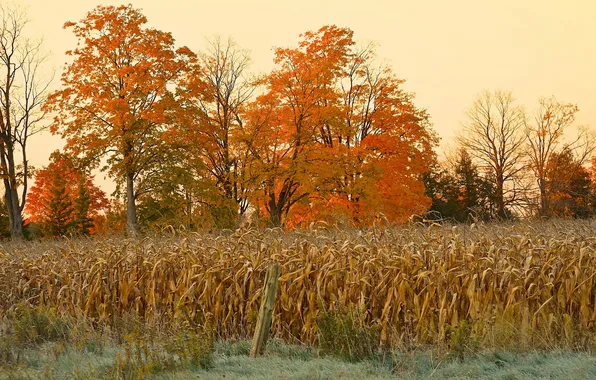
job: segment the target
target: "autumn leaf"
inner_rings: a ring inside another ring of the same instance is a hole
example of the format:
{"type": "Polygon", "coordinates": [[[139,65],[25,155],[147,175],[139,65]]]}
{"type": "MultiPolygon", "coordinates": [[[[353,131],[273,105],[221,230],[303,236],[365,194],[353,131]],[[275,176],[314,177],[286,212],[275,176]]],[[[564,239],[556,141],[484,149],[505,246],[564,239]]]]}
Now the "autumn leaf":
{"type": "Polygon", "coordinates": [[[28,216],[28,222],[38,224],[47,236],[60,236],[70,233],[77,233],[86,234],[93,231],[93,220],[99,217],[102,212],[107,206],[107,199],[105,193],[93,183],[93,177],[76,168],[72,160],[67,156],[56,151],[51,155],[49,164],[38,171],[35,176],[35,185],[31,188],[25,212],[28,216]]]}
{"type": "Polygon", "coordinates": [[[83,160],[89,167],[98,166],[103,158],[107,161],[109,174],[126,187],[129,232],[136,233],[136,198],[150,188],[143,184],[170,146],[166,136],[178,118],[184,116],[176,100],[176,87],[184,78],[189,65],[196,58],[188,48],[175,48],[172,34],[146,27],[147,20],[140,11],[129,6],[98,6],[78,22],[67,22],[64,27],[72,30],[79,42],[77,49],[70,51],[74,59],[62,75],[62,88],[49,96],[46,109],[56,114],[51,130],[67,140],[66,150],[83,160]]]}

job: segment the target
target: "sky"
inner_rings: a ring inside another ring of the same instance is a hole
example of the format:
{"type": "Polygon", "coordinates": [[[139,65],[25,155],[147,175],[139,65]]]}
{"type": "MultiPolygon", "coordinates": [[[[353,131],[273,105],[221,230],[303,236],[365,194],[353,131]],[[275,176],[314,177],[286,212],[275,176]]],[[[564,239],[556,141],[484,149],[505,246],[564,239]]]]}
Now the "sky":
{"type": "MultiPolygon", "coordinates": [[[[77,44],[71,31],[61,28],[66,21],[78,21],[97,5],[134,4],[147,17],[149,26],[172,33],[178,44],[199,51],[206,47],[208,37],[233,38],[239,46],[251,52],[253,73],[264,73],[272,69],[273,47],[295,46],[301,33],[332,24],[353,29],[355,41],[363,44],[371,42],[376,43],[378,57],[392,68],[398,77],[407,80],[403,88],[416,94],[415,105],[428,110],[435,129],[442,139],[441,146],[443,150],[453,145],[453,138],[465,118],[465,111],[470,107],[478,93],[484,90],[508,90],[530,113],[536,108],[539,98],[552,96],[579,106],[578,123],[596,128],[596,2],[591,0],[448,0],[293,0],[132,0],[126,1],[76,0],[16,0],[16,4],[25,6],[29,20],[28,35],[44,39],[44,47],[50,54],[46,67],[48,75],[56,73],[52,88],[57,89],[60,84],[59,77],[66,60],[64,52],[77,44]]],[[[59,137],[44,133],[31,140],[30,162],[36,166],[46,165],[49,153],[63,145],[59,137]]],[[[96,179],[108,191],[114,187],[99,174],[96,179]]]]}

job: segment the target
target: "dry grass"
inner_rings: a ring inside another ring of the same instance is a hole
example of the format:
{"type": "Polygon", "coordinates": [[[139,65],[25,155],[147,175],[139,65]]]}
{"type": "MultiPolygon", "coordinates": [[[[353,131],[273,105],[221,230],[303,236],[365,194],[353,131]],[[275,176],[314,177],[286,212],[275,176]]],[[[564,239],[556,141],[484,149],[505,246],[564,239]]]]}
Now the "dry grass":
{"type": "Polygon", "coordinates": [[[355,231],[322,229],[305,232],[253,231],[221,235],[198,234],[131,240],[113,238],[4,245],[0,254],[0,312],[6,312],[23,302],[50,308],[77,317],[84,316],[94,323],[109,325],[131,313],[147,320],[158,320],[162,323],[196,325],[209,324],[221,339],[249,336],[253,329],[266,267],[273,260],[281,263],[280,293],[274,312],[273,333],[290,341],[315,342],[318,336],[318,323],[326,311],[349,310],[356,312],[358,324],[378,328],[381,343],[400,348],[443,342],[466,345],[466,339],[478,341],[483,347],[584,348],[593,346],[596,317],[596,239],[594,222],[555,221],[531,224],[494,224],[468,227],[414,226],[385,230],[355,231]],[[466,320],[466,334],[455,331],[466,320]]]}

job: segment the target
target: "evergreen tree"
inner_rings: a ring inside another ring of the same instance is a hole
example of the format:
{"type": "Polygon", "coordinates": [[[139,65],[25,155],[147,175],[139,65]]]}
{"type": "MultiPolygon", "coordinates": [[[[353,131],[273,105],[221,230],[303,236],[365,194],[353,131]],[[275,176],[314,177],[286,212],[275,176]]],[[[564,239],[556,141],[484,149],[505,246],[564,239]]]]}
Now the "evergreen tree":
{"type": "Polygon", "coordinates": [[[469,221],[470,219],[483,220],[488,220],[491,216],[490,208],[492,197],[492,190],[489,181],[482,177],[477,167],[473,162],[467,150],[462,148],[460,149],[454,171],[454,177],[457,188],[458,186],[457,197],[457,212],[454,218],[460,222],[469,221]]]}
{"type": "Polygon", "coordinates": [[[64,236],[69,232],[73,226],[72,222],[74,210],[72,202],[67,193],[67,183],[65,178],[61,176],[55,176],[50,184],[49,192],[49,196],[46,202],[45,208],[46,212],[44,216],[44,231],[47,236],[64,236]]]}
{"type": "Polygon", "coordinates": [[[457,222],[469,222],[475,220],[490,220],[494,203],[494,191],[490,181],[483,177],[469,154],[465,149],[461,149],[451,170],[434,165],[429,172],[425,174],[424,179],[426,190],[426,195],[432,199],[432,204],[427,217],[433,219],[450,219],[457,222]]]}
{"type": "Polygon", "coordinates": [[[108,202],[103,191],[93,184],[93,177],[75,166],[71,158],[57,151],[50,156],[50,163],[36,173],[35,184],[29,193],[26,209],[29,225],[34,226],[39,226],[44,236],[60,236],[68,233],[89,234],[94,233],[94,221],[107,206],[108,202]]]}
{"type": "Polygon", "coordinates": [[[594,191],[589,171],[574,157],[573,152],[569,149],[563,149],[561,152],[552,154],[547,166],[546,175],[546,187],[548,198],[549,209],[547,211],[547,215],[565,216],[581,218],[586,218],[594,215],[594,191]]]}
{"type": "Polygon", "coordinates": [[[425,186],[425,194],[431,198],[432,203],[430,208],[427,213],[426,218],[431,220],[450,219],[454,219],[457,211],[457,187],[453,176],[446,170],[437,165],[432,165],[430,171],[424,174],[423,179],[425,186]]]}
{"type": "Polygon", "coordinates": [[[93,222],[89,214],[91,202],[91,198],[88,191],[88,187],[86,175],[84,173],[80,173],[77,191],[77,196],[74,201],[74,223],[76,232],[83,235],[88,235],[93,226],[93,222]]]}

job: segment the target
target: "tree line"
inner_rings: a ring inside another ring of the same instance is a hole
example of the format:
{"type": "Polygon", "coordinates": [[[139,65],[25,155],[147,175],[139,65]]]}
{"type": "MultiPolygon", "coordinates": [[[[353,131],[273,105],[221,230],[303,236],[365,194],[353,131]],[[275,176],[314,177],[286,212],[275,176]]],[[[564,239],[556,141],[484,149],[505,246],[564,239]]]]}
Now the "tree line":
{"type": "Polygon", "coordinates": [[[3,83],[0,134],[8,230],[14,238],[22,237],[24,223],[46,236],[125,230],[134,236],[142,228],[235,228],[247,223],[272,227],[301,228],[317,221],[359,227],[407,221],[413,214],[459,221],[500,218],[529,214],[587,216],[592,212],[592,180],[585,167],[594,149],[592,135],[583,129],[575,140],[567,141],[568,130],[573,129],[577,107],[544,98],[532,122],[510,94],[500,91],[483,93],[472,106],[458,140],[460,150],[446,163],[440,163],[435,152],[439,141],[426,110],[414,105],[414,95],[403,90],[403,82],[388,66],[379,63],[372,45],[357,45],[352,30],[331,25],[301,34],[297,46],[274,49],[274,69],[258,76],[250,72],[250,55],[231,41],[212,40],[207,50],[197,53],[186,47],[176,47],[172,34],[152,28],[140,10],[130,6],[98,6],[79,21],[64,24],[77,37],[77,45],[66,53],[70,61],[64,68],[59,89],[47,94],[47,84],[37,77],[42,60],[40,46],[22,38],[23,16],[15,10],[4,10],[2,36],[1,43],[18,47],[19,65],[14,65],[6,48],[0,54],[3,65],[15,72],[3,83]],[[42,128],[41,121],[51,118],[49,130],[65,139],[65,150],[53,153],[46,169],[30,170],[26,153],[27,138],[42,128]],[[110,200],[93,182],[92,170],[105,171],[118,186],[110,200]],[[35,186],[28,190],[27,179],[35,174],[35,186]],[[18,125],[14,115],[25,115],[18,125]]]}
{"type": "Polygon", "coordinates": [[[479,95],[467,113],[467,117],[457,138],[458,148],[447,160],[443,166],[434,166],[425,174],[426,192],[433,200],[429,216],[441,219],[446,218],[457,221],[504,219],[515,217],[592,217],[596,209],[596,189],[594,172],[589,168],[596,145],[595,135],[588,127],[576,125],[575,120],[579,110],[576,105],[559,101],[553,97],[540,99],[535,111],[530,116],[524,107],[516,103],[511,93],[502,91],[485,91],[479,95]]]}

